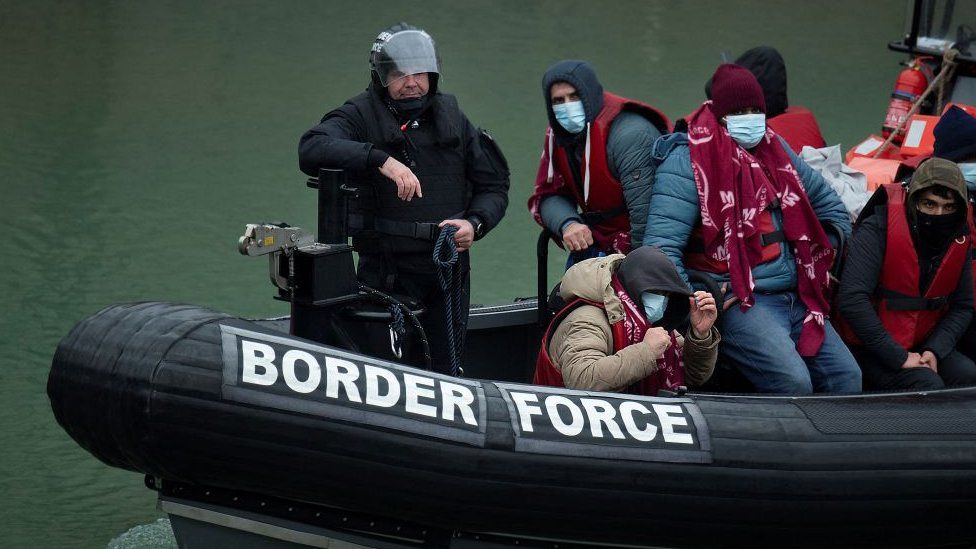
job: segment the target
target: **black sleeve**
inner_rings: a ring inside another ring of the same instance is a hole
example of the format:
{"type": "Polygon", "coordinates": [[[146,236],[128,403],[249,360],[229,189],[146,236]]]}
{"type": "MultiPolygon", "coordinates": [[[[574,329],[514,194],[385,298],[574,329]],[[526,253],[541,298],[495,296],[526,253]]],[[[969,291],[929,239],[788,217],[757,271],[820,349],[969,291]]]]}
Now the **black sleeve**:
{"type": "Polygon", "coordinates": [[[964,267],[956,291],[949,296],[949,310],[936,326],[923,345],[923,349],[931,350],[940,361],[955,349],[956,345],[967,329],[973,316],[973,293],[972,268],[967,253],[967,258],[964,262],[964,267]]]}
{"type": "Polygon", "coordinates": [[[372,144],[365,142],[365,124],[359,111],[349,102],[325,115],[320,123],[309,130],[302,137],[299,144],[299,167],[305,174],[316,176],[320,168],[337,168],[363,170],[370,167],[379,167],[390,156],[378,149],[374,150],[372,144]]]}
{"type": "Polygon", "coordinates": [[[895,341],[884,327],[872,304],[871,299],[878,285],[886,247],[886,221],[882,212],[870,216],[857,226],[850,240],[845,264],[838,290],[839,311],[847,323],[863,344],[865,349],[876,356],[885,367],[894,370],[899,369],[906,359],[908,354],[907,350],[895,341]]]}
{"type": "Polygon", "coordinates": [[[492,137],[486,132],[475,127],[464,116],[466,149],[466,176],[473,191],[465,217],[476,216],[484,223],[484,234],[499,224],[508,206],[508,193],[510,184],[509,171],[506,160],[492,137]]]}

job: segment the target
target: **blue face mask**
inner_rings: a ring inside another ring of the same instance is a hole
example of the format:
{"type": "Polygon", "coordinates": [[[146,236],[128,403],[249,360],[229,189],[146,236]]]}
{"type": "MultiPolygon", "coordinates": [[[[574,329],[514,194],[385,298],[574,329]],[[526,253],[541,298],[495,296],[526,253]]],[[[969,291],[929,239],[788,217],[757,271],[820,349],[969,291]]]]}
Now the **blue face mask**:
{"type": "Polygon", "coordinates": [[[750,149],[754,147],[761,141],[765,134],[766,128],[765,114],[761,113],[752,114],[732,115],[726,116],[726,127],[731,137],[741,146],[746,149],[750,149]]]}
{"type": "Polygon", "coordinates": [[[972,192],[976,191],[976,162],[969,163],[962,163],[958,164],[966,183],[967,188],[972,192]]]}
{"type": "Polygon", "coordinates": [[[569,133],[576,134],[583,130],[586,120],[585,110],[581,101],[575,101],[560,104],[552,105],[553,113],[558,123],[569,133]]]}
{"type": "Polygon", "coordinates": [[[644,308],[645,314],[650,324],[654,324],[663,318],[664,313],[667,307],[668,298],[665,296],[648,292],[644,292],[641,296],[641,300],[644,308]]]}

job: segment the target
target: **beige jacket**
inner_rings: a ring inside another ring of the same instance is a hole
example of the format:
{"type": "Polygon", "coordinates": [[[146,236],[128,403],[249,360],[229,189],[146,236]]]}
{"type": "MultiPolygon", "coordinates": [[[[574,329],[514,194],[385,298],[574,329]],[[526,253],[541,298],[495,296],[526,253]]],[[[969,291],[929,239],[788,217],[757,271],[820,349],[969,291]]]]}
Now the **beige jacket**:
{"type": "MultiPolygon", "coordinates": [[[[611,286],[611,274],[616,271],[624,256],[619,253],[575,264],[563,277],[560,289],[561,296],[568,301],[576,297],[605,303],[605,311],[590,305],[583,305],[572,311],[556,328],[551,338],[548,350],[555,367],[560,370],[566,387],[574,389],[604,391],[621,391],[657,370],[657,357],[643,342],[630,345],[613,354],[612,324],[624,318],[624,307],[611,286]]],[[[689,387],[699,386],[711,377],[717,357],[717,349],[720,337],[715,327],[705,340],[695,339],[690,327],[685,336],[677,335],[678,344],[683,345],[686,383],[689,387]]]]}

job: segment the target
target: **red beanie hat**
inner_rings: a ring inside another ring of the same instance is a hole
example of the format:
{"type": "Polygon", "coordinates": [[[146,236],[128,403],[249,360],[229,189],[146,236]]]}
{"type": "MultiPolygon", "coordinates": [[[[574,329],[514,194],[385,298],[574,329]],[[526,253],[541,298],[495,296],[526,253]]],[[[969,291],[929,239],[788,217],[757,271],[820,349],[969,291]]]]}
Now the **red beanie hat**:
{"type": "Polygon", "coordinates": [[[716,117],[720,119],[732,112],[748,108],[758,108],[764,113],[766,109],[763,90],[752,72],[741,66],[733,64],[721,64],[712,77],[712,109],[716,117]]]}

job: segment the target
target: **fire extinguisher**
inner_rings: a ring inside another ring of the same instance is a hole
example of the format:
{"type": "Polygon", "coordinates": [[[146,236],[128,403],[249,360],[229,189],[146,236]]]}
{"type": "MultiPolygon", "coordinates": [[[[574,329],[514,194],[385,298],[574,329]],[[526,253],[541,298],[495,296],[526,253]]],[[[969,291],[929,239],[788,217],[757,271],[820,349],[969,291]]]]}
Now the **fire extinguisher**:
{"type": "MultiPolygon", "coordinates": [[[[906,69],[902,70],[896,81],[882,129],[882,135],[886,139],[899,127],[904,123],[913,105],[924,92],[932,78],[932,69],[923,61],[927,58],[917,57],[909,63],[906,69]]],[[[901,131],[894,137],[893,142],[899,144],[903,141],[904,134],[904,126],[901,131]]]]}

